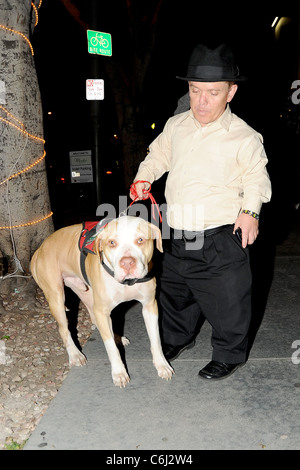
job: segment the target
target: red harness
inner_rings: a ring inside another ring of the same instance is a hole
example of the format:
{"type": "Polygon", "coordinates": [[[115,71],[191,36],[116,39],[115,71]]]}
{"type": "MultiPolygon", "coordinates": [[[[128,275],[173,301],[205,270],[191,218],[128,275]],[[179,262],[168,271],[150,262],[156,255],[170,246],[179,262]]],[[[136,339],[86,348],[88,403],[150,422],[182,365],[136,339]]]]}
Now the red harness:
{"type": "Polygon", "coordinates": [[[87,252],[95,254],[94,251],[94,244],[96,236],[96,226],[98,225],[99,221],[92,221],[88,222],[84,221],[82,225],[83,225],[78,244],[80,251],[87,251],[87,252]]]}
{"type": "Polygon", "coordinates": [[[88,222],[84,221],[82,224],[83,227],[79,238],[78,245],[80,252],[80,263],[81,271],[86,283],[90,285],[86,271],[85,267],[85,263],[86,257],[88,253],[95,254],[94,248],[94,244],[97,233],[96,229],[99,221],[94,221],[88,222]]]}

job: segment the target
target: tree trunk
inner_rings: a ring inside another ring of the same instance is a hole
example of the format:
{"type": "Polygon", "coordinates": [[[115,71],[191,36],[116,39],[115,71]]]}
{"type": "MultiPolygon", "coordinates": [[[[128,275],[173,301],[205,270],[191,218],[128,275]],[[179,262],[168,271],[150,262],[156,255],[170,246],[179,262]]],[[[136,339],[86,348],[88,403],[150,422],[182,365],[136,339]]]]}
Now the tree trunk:
{"type": "MultiPolygon", "coordinates": [[[[33,253],[40,244],[53,230],[46,172],[44,152],[42,107],[34,60],[29,40],[30,32],[33,28],[36,21],[36,14],[31,3],[39,7],[40,1],[0,0],[0,55],[1,59],[0,72],[0,128],[1,134],[0,157],[0,257],[8,259],[9,272],[28,274],[30,260],[33,253]]],[[[15,278],[5,278],[0,281],[0,292],[6,292],[14,286],[15,278]]]]}

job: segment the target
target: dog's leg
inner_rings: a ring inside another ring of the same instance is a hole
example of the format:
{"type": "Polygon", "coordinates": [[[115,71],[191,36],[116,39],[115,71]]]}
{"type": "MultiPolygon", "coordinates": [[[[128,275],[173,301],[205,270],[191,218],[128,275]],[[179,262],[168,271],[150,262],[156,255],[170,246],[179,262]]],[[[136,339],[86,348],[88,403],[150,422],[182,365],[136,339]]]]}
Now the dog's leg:
{"type": "Polygon", "coordinates": [[[149,304],[143,305],[142,311],[146,327],[150,341],[152,355],[153,359],[153,363],[158,372],[158,375],[162,378],[169,380],[174,372],[173,368],[170,365],[163,355],[160,338],[159,332],[158,319],[158,310],[156,301],[155,300],[149,304]]]}
{"type": "Polygon", "coordinates": [[[65,310],[64,299],[64,292],[62,287],[58,286],[56,290],[51,290],[50,292],[46,288],[44,291],[46,298],[49,304],[50,311],[57,322],[60,335],[65,346],[69,357],[69,363],[70,367],[74,365],[79,366],[83,366],[86,362],[86,358],[79,350],[74,343],[70,332],[68,328],[68,323],[65,310]]]}
{"type": "Polygon", "coordinates": [[[94,310],[97,326],[104,343],[111,365],[112,378],[115,385],[120,387],[120,388],[124,387],[129,383],[130,379],[127,373],[114,339],[114,335],[112,327],[112,322],[110,316],[110,311],[104,312],[97,312],[94,310]]]}

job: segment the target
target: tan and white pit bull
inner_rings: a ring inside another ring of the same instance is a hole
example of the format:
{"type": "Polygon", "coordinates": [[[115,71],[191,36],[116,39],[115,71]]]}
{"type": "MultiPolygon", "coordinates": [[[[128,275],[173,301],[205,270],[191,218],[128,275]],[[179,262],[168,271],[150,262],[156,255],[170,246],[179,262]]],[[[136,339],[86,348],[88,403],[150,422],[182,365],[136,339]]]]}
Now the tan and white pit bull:
{"type": "MultiPolygon", "coordinates": [[[[104,343],[111,364],[113,381],[116,386],[125,387],[130,380],[115,342],[110,313],[119,303],[136,299],[141,302],[143,315],[150,342],[153,361],[160,377],[170,379],[174,371],[163,355],[159,335],[157,302],[155,297],[156,285],[155,278],[144,279],[149,269],[153,252],[153,240],[155,239],[158,250],[162,251],[161,231],[155,226],[138,217],[123,216],[108,223],[96,236],[94,246],[95,254],[87,254],[85,262],[85,271],[89,283],[85,281],[80,265],[80,253],[78,242],[82,229],[82,224],[69,226],[56,231],[48,237],[34,254],[31,263],[31,271],[35,280],[44,293],[51,312],[58,324],[60,334],[68,353],[70,366],[85,364],[86,358],[75,345],[70,334],[65,309],[64,284],[72,289],[86,306],[93,322],[98,328],[104,343]]],[[[121,338],[124,345],[128,344],[127,338],[121,338]]]]}

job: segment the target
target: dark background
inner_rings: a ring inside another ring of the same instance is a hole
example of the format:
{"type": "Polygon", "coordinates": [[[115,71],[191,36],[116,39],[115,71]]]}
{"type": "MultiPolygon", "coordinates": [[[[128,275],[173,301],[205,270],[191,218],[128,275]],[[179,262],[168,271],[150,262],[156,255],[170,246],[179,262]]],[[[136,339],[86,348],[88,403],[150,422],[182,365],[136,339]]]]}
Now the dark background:
{"type": "MultiPolygon", "coordinates": [[[[176,75],[185,74],[188,61],[193,48],[200,43],[213,47],[225,42],[233,47],[242,75],[248,76],[248,81],[240,85],[238,92],[231,105],[232,110],[263,135],[269,162],[268,169],[273,183],[273,200],[266,210],[272,217],[282,212],[288,221],[299,196],[298,181],[299,173],[298,106],[290,104],[291,83],[298,78],[298,52],[299,32],[298,1],[266,2],[228,2],[218,3],[187,0],[181,3],[164,0],[161,9],[157,26],[157,38],[146,83],[144,132],[150,143],[161,131],[165,122],[174,112],[178,100],[187,90],[186,83],[176,79],[176,75]],[[289,23],[281,28],[277,38],[271,24],[276,16],[289,18],[289,23]],[[156,123],[155,130],[150,129],[152,122],[156,123]]],[[[90,114],[90,103],[86,101],[85,80],[91,77],[91,54],[88,54],[86,36],[59,0],[44,0],[39,11],[39,22],[32,39],[43,105],[49,187],[56,227],[75,221],[96,216],[90,204],[94,196],[94,183],[70,184],[69,152],[76,150],[90,150],[92,136],[90,114]]],[[[100,103],[101,122],[100,135],[101,149],[100,153],[103,181],[102,203],[113,201],[116,195],[127,194],[118,165],[122,158],[122,143],[113,137],[118,131],[109,82],[103,74],[105,82],[105,99],[100,103]]],[[[128,46],[127,35],[128,26],[125,0],[114,0],[104,5],[99,1],[97,18],[91,18],[94,0],[73,0],[74,4],[79,8],[82,20],[96,24],[98,30],[112,34],[112,47],[114,59],[125,60],[132,52],[128,46]]],[[[137,13],[152,11],[156,0],[134,2],[137,13]]],[[[163,179],[156,190],[159,198],[163,190],[163,179]]],[[[110,59],[98,56],[100,71],[102,62],[110,59]]]]}

